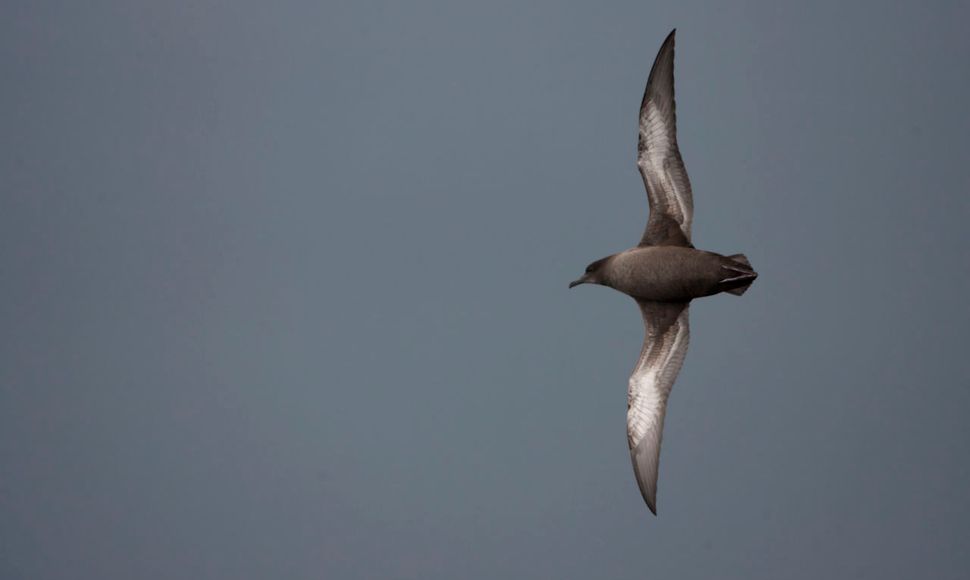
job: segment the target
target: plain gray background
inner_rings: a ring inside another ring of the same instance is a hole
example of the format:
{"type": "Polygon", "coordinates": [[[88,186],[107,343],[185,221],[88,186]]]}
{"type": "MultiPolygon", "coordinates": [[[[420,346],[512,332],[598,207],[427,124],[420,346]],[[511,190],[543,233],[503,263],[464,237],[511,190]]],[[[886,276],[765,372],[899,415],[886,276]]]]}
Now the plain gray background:
{"type": "Polygon", "coordinates": [[[970,9],[965,2],[318,2],[117,2],[3,2],[0,35],[0,577],[5,579],[535,578],[966,578],[970,565],[970,382],[967,234],[970,181],[970,9]],[[695,302],[692,311],[692,345],[669,407],[660,475],[658,519],[649,514],[636,489],[625,440],[626,381],[640,348],[643,328],[632,300],[600,287],[565,288],[588,262],[636,243],[646,219],[646,198],[634,164],[637,110],[653,56],[672,27],[678,27],[676,71],[681,148],[695,188],[695,244],[724,253],[745,252],[762,276],[744,297],[719,296],[695,302]]]}

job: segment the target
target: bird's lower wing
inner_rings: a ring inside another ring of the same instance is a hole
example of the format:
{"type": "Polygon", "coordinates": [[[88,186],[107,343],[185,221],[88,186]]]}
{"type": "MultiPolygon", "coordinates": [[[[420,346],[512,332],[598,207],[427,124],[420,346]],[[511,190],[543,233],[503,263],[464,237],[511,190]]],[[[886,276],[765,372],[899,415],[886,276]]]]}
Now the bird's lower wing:
{"type": "Polygon", "coordinates": [[[686,354],[689,338],[688,303],[674,303],[638,301],[645,325],[645,339],[638,362],[629,380],[627,426],[628,441],[635,474],[642,495],[651,511],[656,515],[656,496],[661,439],[667,401],[674,382],[681,369],[686,354]]]}

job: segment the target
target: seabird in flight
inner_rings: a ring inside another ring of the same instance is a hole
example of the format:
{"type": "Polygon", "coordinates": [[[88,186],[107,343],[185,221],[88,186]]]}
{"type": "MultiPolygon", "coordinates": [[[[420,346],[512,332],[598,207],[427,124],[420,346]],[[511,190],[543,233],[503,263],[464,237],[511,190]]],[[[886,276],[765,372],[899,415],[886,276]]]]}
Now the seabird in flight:
{"type": "Polygon", "coordinates": [[[650,211],[644,234],[637,246],[591,263],[581,277],[571,283],[569,287],[587,283],[608,286],[634,298],[639,306],[645,327],[645,337],[640,356],[628,383],[627,435],[635,474],[641,493],[652,513],[656,514],[656,496],[661,439],[667,400],[685,357],[689,340],[688,313],[690,300],[723,292],[741,296],[758,276],[743,254],[725,255],[695,249],[691,242],[693,205],[691,186],[677,145],[673,71],[675,36],[674,29],[663,43],[651,70],[639,114],[639,136],[637,162],[648,196],[650,211]]]}

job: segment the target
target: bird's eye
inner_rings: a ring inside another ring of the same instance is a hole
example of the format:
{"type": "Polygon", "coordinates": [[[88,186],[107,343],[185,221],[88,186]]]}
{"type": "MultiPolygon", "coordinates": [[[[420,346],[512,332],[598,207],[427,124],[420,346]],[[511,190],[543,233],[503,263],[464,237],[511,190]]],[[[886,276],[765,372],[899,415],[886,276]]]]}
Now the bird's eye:
{"type": "Polygon", "coordinates": [[[585,271],[587,273],[591,273],[594,269],[593,265],[588,265],[585,271]]]}

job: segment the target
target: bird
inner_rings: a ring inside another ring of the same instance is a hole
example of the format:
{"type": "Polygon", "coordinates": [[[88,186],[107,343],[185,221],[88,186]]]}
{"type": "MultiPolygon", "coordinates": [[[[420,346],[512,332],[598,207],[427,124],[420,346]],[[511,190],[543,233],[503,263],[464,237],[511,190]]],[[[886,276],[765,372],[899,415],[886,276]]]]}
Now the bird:
{"type": "Polygon", "coordinates": [[[653,63],[639,111],[639,134],[636,161],[646,190],[649,204],[649,215],[644,232],[637,246],[592,262],[581,277],[569,284],[569,288],[584,284],[607,286],[631,297],[638,303],[645,329],[642,349],[628,383],[627,438],[635,475],[640,492],[650,511],[655,515],[661,441],[667,402],[674,383],[683,365],[689,342],[688,312],[691,300],[724,292],[739,296],[744,294],[758,276],[744,254],[724,255],[695,248],[690,240],[693,215],[692,188],[678,147],[674,87],[674,56],[676,28],[665,39],[653,63]]]}

